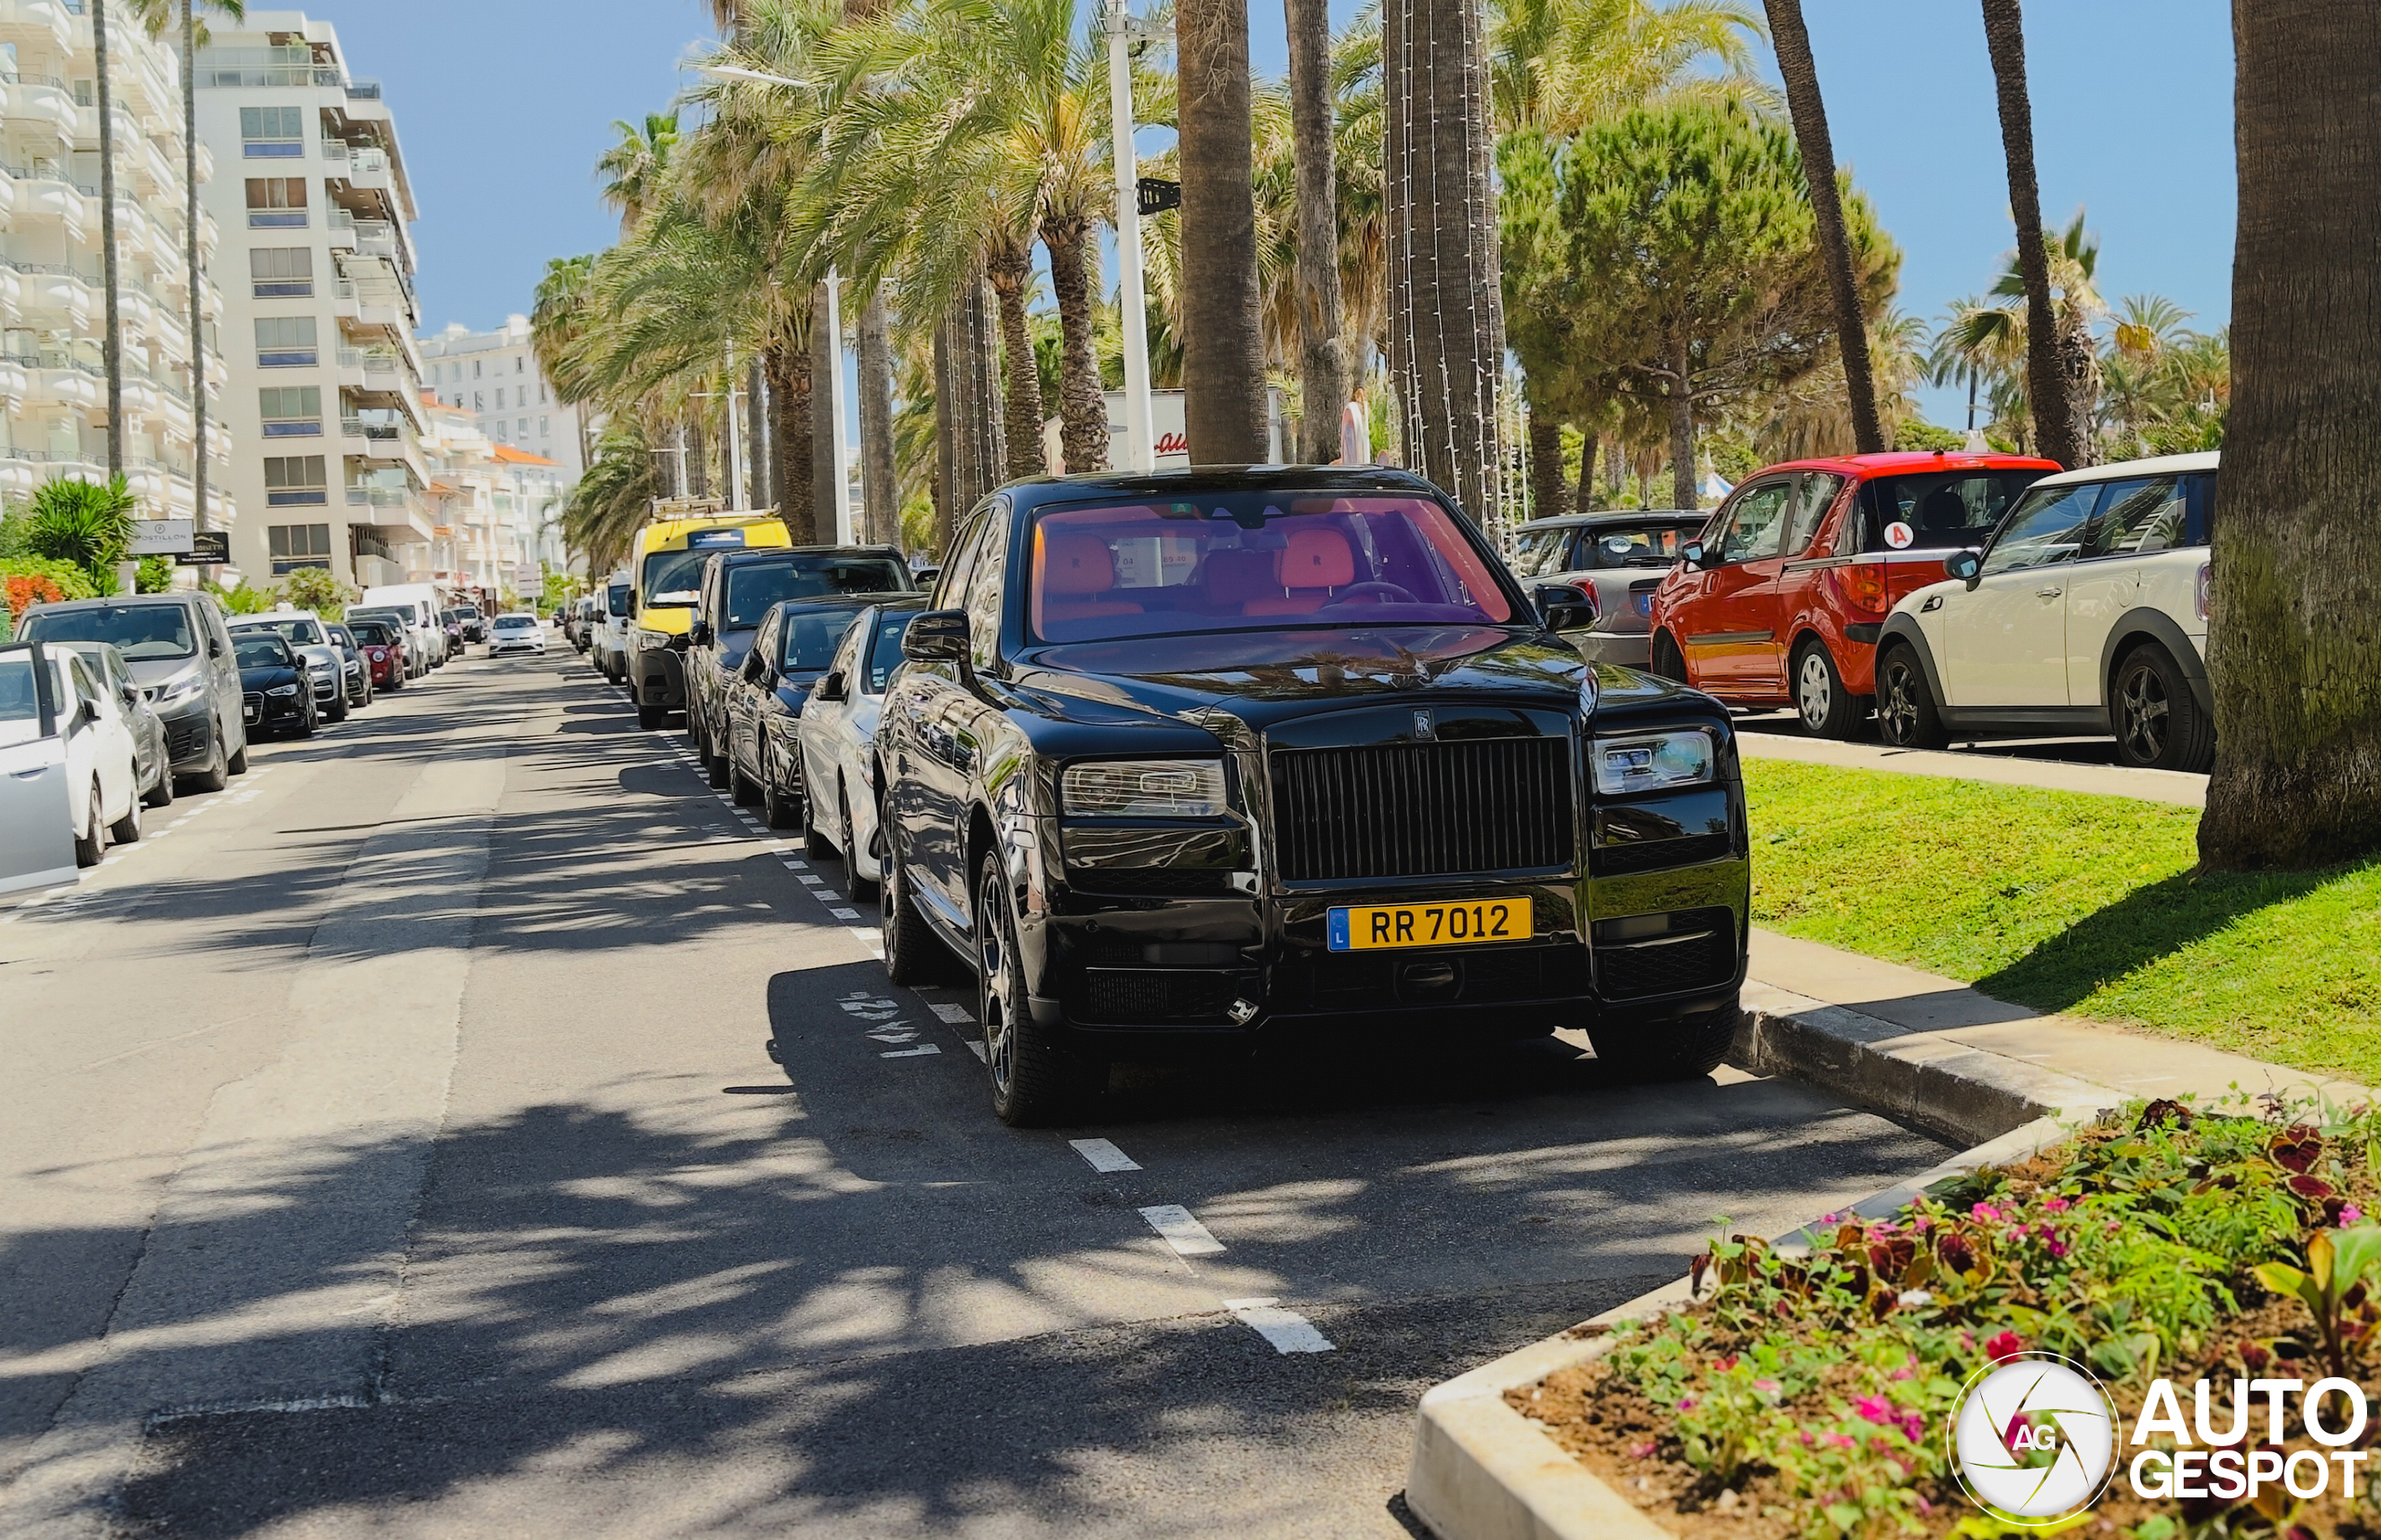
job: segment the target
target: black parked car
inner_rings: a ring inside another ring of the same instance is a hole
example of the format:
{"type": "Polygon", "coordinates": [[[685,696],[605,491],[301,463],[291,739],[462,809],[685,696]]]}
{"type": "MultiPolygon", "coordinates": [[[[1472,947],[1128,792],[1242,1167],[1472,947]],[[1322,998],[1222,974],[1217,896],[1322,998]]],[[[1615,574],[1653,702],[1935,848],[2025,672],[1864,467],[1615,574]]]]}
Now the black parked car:
{"type": "Polygon", "coordinates": [[[488,620],[476,604],[463,603],[452,607],[451,617],[459,622],[461,638],[466,642],[485,642],[488,634],[488,620]]]}
{"type": "Polygon", "coordinates": [[[299,737],[313,737],[319,725],[318,709],[300,657],[279,633],[269,630],[246,630],[234,633],[233,645],[242,683],[244,725],[251,735],[279,730],[299,737]]]}
{"type": "Polygon", "coordinates": [[[799,720],[811,692],[829,667],[837,647],[853,619],[879,600],[867,594],[787,601],[771,605],[723,690],[719,736],[712,762],[738,803],[762,803],[769,827],[789,830],[800,822],[805,795],[799,720]]]}
{"type": "Polygon", "coordinates": [[[757,630],[774,604],[791,599],[911,591],[907,563],[895,547],[814,547],[742,549],[719,552],[705,558],[685,646],[685,705],[690,739],[715,789],[729,786],[732,768],[721,750],[727,732],[725,708],[729,686],[743,666],[757,630]]]}
{"type": "Polygon", "coordinates": [[[1593,598],[1576,587],[1541,589],[1537,613],[1475,528],[1424,481],[1393,471],[1252,468],[1039,480],[1009,485],[976,511],[957,538],[930,610],[912,620],[878,727],[892,856],[883,900],[885,958],[898,981],[922,978],[947,949],[975,971],[996,1113],[1010,1123],[1065,1119],[1102,1084],[1108,1061],[1226,1050],[1353,1026],[1471,1041],[1581,1027],[1615,1071],[1655,1079],[1707,1074],[1732,1041],[1744,967],[1750,867],[1729,715],[1709,697],[1618,666],[1589,664],[1556,634],[1592,619],[1593,598]]]}

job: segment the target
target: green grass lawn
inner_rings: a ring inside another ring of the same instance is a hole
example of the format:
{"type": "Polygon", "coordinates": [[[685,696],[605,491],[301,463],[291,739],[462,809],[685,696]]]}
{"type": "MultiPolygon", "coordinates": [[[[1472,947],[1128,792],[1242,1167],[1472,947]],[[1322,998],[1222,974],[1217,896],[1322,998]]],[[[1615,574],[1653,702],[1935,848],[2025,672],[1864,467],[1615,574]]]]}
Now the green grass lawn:
{"type": "Polygon", "coordinates": [[[2381,858],[2315,872],[2194,878],[2196,810],[2139,801],[1901,774],[1749,759],[1743,764],[1751,816],[1755,923],[1791,935],[1967,981],[1991,996],[2037,1009],[2134,1025],[2288,1065],[2381,1085],[2381,858]]]}

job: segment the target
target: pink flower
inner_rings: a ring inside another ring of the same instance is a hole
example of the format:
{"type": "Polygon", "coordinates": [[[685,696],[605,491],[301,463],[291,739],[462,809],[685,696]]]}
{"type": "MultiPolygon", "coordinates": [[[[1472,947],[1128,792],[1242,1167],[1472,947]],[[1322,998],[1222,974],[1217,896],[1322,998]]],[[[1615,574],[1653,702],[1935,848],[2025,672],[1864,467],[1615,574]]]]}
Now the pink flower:
{"type": "Polygon", "coordinates": [[[2340,1224],[2344,1226],[2358,1223],[2363,1216],[2362,1212],[2358,1205],[2350,1203],[2344,1206],[2340,1215],[2340,1224]]]}
{"type": "Polygon", "coordinates": [[[1724,1373],[1733,1369],[1738,1361],[1738,1356],[1733,1353],[1724,1355],[1715,1361],[1713,1367],[1720,1372],[1724,1373]]]}
{"type": "Polygon", "coordinates": [[[2064,1197],[2054,1195],[2044,1199],[2043,1207],[2046,1212],[2054,1214],[2063,1213],[2072,1206],[2071,1201],[2064,1197]]]}
{"type": "Polygon", "coordinates": [[[1857,1447],[1857,1440],[1850,1435],[1840,1432],[1829,1432],[1823,1437],[1830,1447],[1842,1449],[1852,1449],[1857,1447]]]}
{"type": "Polygon", "coordinates": [[[1914,1444],[1921,1442],[1925,1431],[1925,1419],[1922,1414],[1914,1409],[1909,1409],[1902,1414],[1898,1425],[1906,1439],[1914,1444]]]}
{"type": "Polygon", "coordinates": [[[2002,1211],[1994,1205],[1988,1202],[1979,1201],[1973,1205],[1971,1212],[1973,1216],[1980,1221],[1994,1222],[2001,1220],[2003,1216],[2002,1211]]]}
{"type": "Polygon", "coordinates": [[[1810,1432],[1805,1430],[1800,1433],[1801,1443],[1806,1448],[1814,1446],[1816,1440],[1814,1435],[1810,1432]]]}
{"type": "Polygon", "coordinates": [[[1873,1424],[1885,1424],[1893,1419],[1894,1410],[1891,1402],[1882,1397],[1870,1396],[1856,1401],[1854,1409],[1856,1414],[1873,1424]]]}
{"type": "Polygon", "coordinates": [[[1915,1376],[1916,1367],[1914,1361],[1892,1372],[1888,1378],[1894,1382],[1908,1381],[1915,1376]]]}
{"type": "Polygon", "coordinates": [[[1933,1504],[1922,1494],[1914,1494],[1916,1506],[1922,1517],[1931,1517],[1934,1510],[1933,1504]]]}
{"type": "Polygon", "coordinates": [[[1692,1396],[1681,1398],[1675,1406],[1680,1413],[1690,1413],[1695,1410],[1698,1402],[1696,1398],[1692,1396]]]}
{"type": "Polygon", "coordinates": [[[1774,1379],[1764,1377],[1752,1381],[1752,1387],[1757,1393],[1775,1394],[1780,1390],[1779,1383],[1774,1379]]]}
{"type": "Polygon", "coordinates": [[[2052,1239],[2047,1248],[2053,1258],[2063,1259],[2068,1255],[2068,1248],[2063,1241],[2052,1239]]]}
{"type": "Polygon", "coordinates": [[[1988,1358],[1994,1361],[2016,1355],[2025,1349],[2024,1340],[2013,1331],[2003,1331],[1985,1343],[1983,1350],[1988,1358]]]}
{"type": "Polygon", "coordinates": [[[1628,1452],[1632,1458],[1650,1458],[1656,1452],[1656,1443],[1651,1440],[1630,1446],[1628,1452]]]}
{"type": "Polygon", "coordinates": [[[1932,1220],[1930,1216],[1922,1214],[1914,1216],[1911,1222],[1911,1228],[1918,1231],[1925,1231],[1931,1228],[1932,1220]]]}

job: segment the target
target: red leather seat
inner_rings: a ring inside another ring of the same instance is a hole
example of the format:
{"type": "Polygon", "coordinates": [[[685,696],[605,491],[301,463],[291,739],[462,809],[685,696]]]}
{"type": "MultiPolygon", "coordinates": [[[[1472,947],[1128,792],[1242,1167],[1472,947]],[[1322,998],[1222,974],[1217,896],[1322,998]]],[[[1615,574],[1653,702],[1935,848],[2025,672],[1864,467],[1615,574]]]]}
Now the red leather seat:
{"type": "Polygon", "coordinates": [[[1057,622],[1144,613],[1142,604],[1112,596],[1115,591],[1113,558],[1105,541],[1095,534],[1072,533],[1048,537],[1043,545],[1040,578],[1040,617],[1045,621],[1057,622]]]}
{"type": "Polygon", "coordinates": [[[1323,527],[1293,530],[1275,560],[1275,578],[1284,592],[1250,599],[1243,613],[1249,615],[1292,615],[1312,613],[1329,601],[1332,591],[1355,581],[1354,551],[1346,535],[1337,528],[1323,527]]]}

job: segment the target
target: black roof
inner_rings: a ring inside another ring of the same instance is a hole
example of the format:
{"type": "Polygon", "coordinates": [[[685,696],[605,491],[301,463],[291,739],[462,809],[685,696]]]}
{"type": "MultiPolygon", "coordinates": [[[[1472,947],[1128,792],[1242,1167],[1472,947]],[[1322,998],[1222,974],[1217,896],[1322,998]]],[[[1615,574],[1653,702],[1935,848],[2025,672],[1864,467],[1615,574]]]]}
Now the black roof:
{"type": "Polygon", "coordinates": [[[830,608],[856,609],[871,605],[899,606],[923,605],[927,596],[919,591],[885,591],[874,592],[800,596],[776,601],[772,607],[797,610],[830,608]]]}
{"type": "Polygon", "coordinates": [[[1029,478],[1006,484],[998,490],[1022,506],[1079,498],[1086,493],[1111,492],[1126,497],[1162,498],[1191,490],[1236,491],[1298,490],[1417,494],[1436,498],[1443,496],[1432,484],[1407,471],[1383,467],[1272,465],[1223,465],[1150,471],[1097,471],[1029,478]]]}
{"type": "Polygon", "coordinates": [[[1576,527],[1591,527],[1608,524],[1664,522],[1699,525],[1709,522],[1712,511],[1709,510],[1692,511],[1670,509],[1639,509],[1635,510],[1603,510],[1550,516],[1533,520],[1515,526],[1516,530],[1576,527]]]}
{"type": "Polygon", "coordinates": [[[903,558],[899,549],[890,545],[807,545],[790,547],[751,547],[712,551],[710,555],[726,564],[757,560],[810,554],[903,558]]]}

